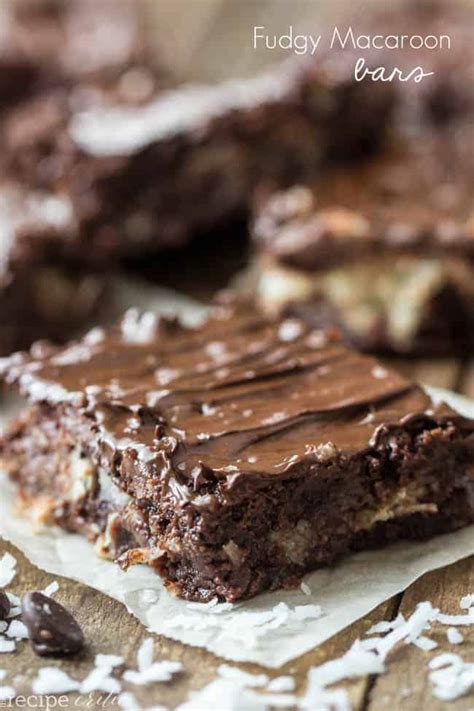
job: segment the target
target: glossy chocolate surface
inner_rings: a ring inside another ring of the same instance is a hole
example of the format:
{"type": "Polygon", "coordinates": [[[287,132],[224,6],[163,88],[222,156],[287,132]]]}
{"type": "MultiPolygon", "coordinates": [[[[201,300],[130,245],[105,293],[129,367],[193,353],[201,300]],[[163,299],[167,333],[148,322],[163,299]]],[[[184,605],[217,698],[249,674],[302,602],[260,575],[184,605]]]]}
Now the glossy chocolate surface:
{"type": "Polygon", "coordinates": [[[128,313],[120,327],[109,332],[93,331],[82,341],[60,350],[33,348],[34,356],[17,355],[3,362],[7,380],[16,381],[30,399],[86,413],[101,446],[113,451],[135,449],[139,460],[146,462],[156,461],[161,472],[172,469],[192,478],[202,466],[227,476],[233,473],[256,473],[275,476],[295,471],[339,453],[350,455],[371,446],[383,424],[397,425],[433,407],[423,389],[379,365],[377,361],[346,348],[334,335],[312,330],[297,318],[270,322],[251,312],[236,314],[221,306],[201,328],[189,329],[151,314],[128,313]]]}

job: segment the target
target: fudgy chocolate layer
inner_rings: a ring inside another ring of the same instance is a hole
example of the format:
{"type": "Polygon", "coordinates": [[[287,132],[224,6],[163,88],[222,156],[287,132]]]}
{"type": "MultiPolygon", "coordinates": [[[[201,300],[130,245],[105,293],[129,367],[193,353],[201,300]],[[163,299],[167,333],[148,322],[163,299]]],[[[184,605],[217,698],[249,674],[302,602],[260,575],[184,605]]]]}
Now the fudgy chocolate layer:
{"type": "Polygon", "coordinates": [[[34,408],[10,431],[4,453],[13,478],[18,482],[21,501],[41,520],[87,535],[101,555],[117,560],[124,567],[140,561],[153,565],[173,591],[189,599],[208,600],[216,594],[230,601],[297,582],[304,572],[330,563],[351,550],[379,545],[394,539],[425,537],[460,527],[474,519],[474,479],[470,471],[473,449],[472,437],[447,422],[440,427],[431,417],[419,418],[384,437],[368,452],[345,459],[341,457],[321,462],[316,473],[313,469],[299,475],[248,481],[231,486],[209,473],[206,480],[194,487],[193,496],[185,502],[175,495],[170,497],[160,482],[154,482],[153,490],[126,455],[113,463],[113,483],[107,480],[111,473],[99,463],[87,444],[80,445],[48,409],[34,408]]]}
{"type": "Polygon", "coordinates": [[[294,582],[306,571],[330,562],[354,548],[376,545],[395,538],[429,535],[461,526],[474,518],[474,425],[443,405],[435,407],[428,396],[417,386],[369,358],[348,350],[332,335],[312,329],[299,319],[270,321],[250,312],[236,312],[222,305],[202,327],[193,330],[148,314],[129,313],[120,327],[106,333],[95,330],[82,341],[61,349],[36,348],[33,355],[14,355],[3,364],[7,382],[16,383],[33,404],[10,428],[2,440],[2,461],[19,485],[20,494],[42,519],[85,533],[97,542],[98,550],[127,566],[138,561],[151,564],[177,594],[202,601],[214,596],[234,600],[294,582]]]}

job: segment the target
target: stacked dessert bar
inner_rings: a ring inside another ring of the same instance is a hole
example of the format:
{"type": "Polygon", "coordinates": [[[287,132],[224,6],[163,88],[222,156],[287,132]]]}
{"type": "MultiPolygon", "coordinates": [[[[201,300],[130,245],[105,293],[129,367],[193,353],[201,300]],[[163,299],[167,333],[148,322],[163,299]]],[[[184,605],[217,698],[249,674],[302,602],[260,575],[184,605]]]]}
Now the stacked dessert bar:
{"type": "MultiPolygon", "coordinates": [[[[159,73],[153,68],[141,26],[134,15],[134,3],[105,1],[96,13],[96,3],[41,0],[38,4],[20,3],[11,9],[11,44],[39,73],[28,96],[10,104],[2,122],[0,163],[12,191],[32,191],[27,203],[35,202],[38,190],[42,201],[62,205],[62,224],[49,241],[46,258],[36,232],[45,233],[41,224],[27,234],[22,224],[21,243],[27,242],[31,259],[22,262],[23,249],[17,249],[14,233],[9,241],[17,256],[5,260],[5,283],[20,284],[14,270],[27,271],[29,263],[64,264],[64,279],[68,281],[71,270],[88,276],[91,270],[107,275],[122,258],[154,254],[163,248],[179,246],[216,227],[228,228],[235,219],[248,215],[255,191],[263,185],[283,187],[311,176],[323,166],[340,158],[355,157],[373,149],[385,133],[394,93],[384,85],[376,88],[354,81],[351,61],[289,62],[253,79],[228,82],[214,87],[184,86],[164,90],[159,73]],[[96,37],[103,34],[108,41],[97,43],[96,37]],[[24,36],[35,38],[25,43],[24,36]]],[[[0,352],[28,344],[29,332],[18,329],[17,319],[5,325],[8,339],[0,334],[0,352]]],[[[40,323],[38,310],[31,308],[27,320],[37,322],[45,337],[57,337],[57,330],[46,320],[40,323]]],[[[7,310],[5,320],[14,318],[14,310],[7,310]]],[[[22,300],[22,310],[31,302],[22,300]]]]}
{"type": "Polygon", "coordinates": [[[259,254],[258,297],[263,309],[303,313],[316,326],[338,325],[350,342],[367,351],[406,354],[462,353],[474,349],[474,134],[472,124],[462,124],[443,131],[425,129],[422,140],[399,141],[382,155],[357,167],[332,169],[308,186],[301,186],[273,195],[259,211],[253,226],[255,241],[259,254]]]}
{"type": "MultiPolygon", "coordinates": [[[[79,237],[85,241],[92,255],[136,255],[138,251],[153,253],[163,247],[181,245],[197,235],[220,225],[227,227],[235,217],[246,215],[254,192],[260,184],[286,185],[312,174],[337,155],[356,155],[376,145],[391,106],[391,92],[384,88],[369,92],[353,80],[349,65],[333,73],[313,63],[295,61],[283,64],[273,71],[245,81],[232,81],[212,87],[186,86],[161,92],[140,106],[99,102],[92,106],[76,108],[59,93],[43,96],[35,104],[12,113],[4,129],[9,172],[22,181],[67,197],[79,226],[79,237]],[[345,140],[347,116],[352,115],[354,138],[345,140]],[[32,122],[32,113],[44,119],[32,122]]],[[[83,244],[77,244],[83,254],[83,244]]]]}
{"type": "Polygon", "coordinates": [[[349,551],[379,545],[398,538],[423,537],[452,530],[474,520],[474,425],[444,405],[436,406],[420,387],[343,345],[336,335],[314,329],[299,319],[267,320],[249,310],[220,306],[202,326],[193,330],[150,313],[129,312],[118,327],[108,331],[95,329],[82,340],[60,349],[44,348],[12,356],[3,363],[4,376],[29,399],[30,405],[7,430],[1,443],[2,464],[17,484],[21,502],[43,522],[55,523],[70,531],[79,531],[95,542],[98,552],[125,566],[145,562],[158,572],[172,591],[188,599],[206,601],[216,596],[229,602],[295,582],[307,571],[332,562],[349,551]]]}
{"type": "MultiPolygon", "coordinates": [[[[2,122],[0,134],[2,179],[0,189],[0,220],[2,227],[2,259],[0,267],[0,353],[4,354],[26,347],[39,337],[62,341],[89,322],[92,316],[103,314],[106,303],[108,275],[99,274],[96,264],[72,257],[81,229],[68,193],[60,194],[32,176],[21,175],[10,168],[15,161],[16,137],[26,132],[29,141],[34,142],[42,131],[55,134],[57,126],[53,108],[71,103],[83,106],[126,93],[126,101],[137,100],[136,84],[143,86],[145,73],[148,87],[161,83],[161,74],[152,62],[150,47],[144,41],[144,34],[133,4],[127,0],[66,2],[59,0],[14,0],[2,3],[1,14],[3,35],[0,59],[0,111],[2,122]]],[[[41,172],[43,163],[38,155],[35,170],[41,172]]]]}
{"type": "Polygon", "coordinates": [[[59,341],[81,328],[89,321],[92,315],[102,313],[107,301],[106,279],[91,270],[86,270],[68,265],[58,258],[60,244],[74,239],[76,228],[67,200],[41,191],[24,189],[18,183],[3,181],[0,190],[0,218],[3,256],[0,270],[0,352],[4,354],[26,347],[34,341],[46,337],[59,341]]]}

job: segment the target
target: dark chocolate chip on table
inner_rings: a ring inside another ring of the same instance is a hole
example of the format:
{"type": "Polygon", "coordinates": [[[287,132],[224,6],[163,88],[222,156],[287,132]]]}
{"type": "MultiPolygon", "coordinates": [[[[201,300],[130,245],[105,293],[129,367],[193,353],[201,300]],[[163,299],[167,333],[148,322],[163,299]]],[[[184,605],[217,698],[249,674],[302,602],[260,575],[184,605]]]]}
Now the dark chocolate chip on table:
{"type": "Polygon", "coordinates": [[[28,630],[29,637],[34,651],[40,656],[55,655],[64,655],[75,654],[83,648],[85,641],[82,630],[70,612],[57,602],[39,592],[32,592],[24,595],[22,599],[22,619],[28,630]]]}
{"type": "Polygon", "coordinates": [[[0,620],[6,620],[10,612],[11,606],[10,602],[7,595],[2,591],[0,591],[0,620]]]}

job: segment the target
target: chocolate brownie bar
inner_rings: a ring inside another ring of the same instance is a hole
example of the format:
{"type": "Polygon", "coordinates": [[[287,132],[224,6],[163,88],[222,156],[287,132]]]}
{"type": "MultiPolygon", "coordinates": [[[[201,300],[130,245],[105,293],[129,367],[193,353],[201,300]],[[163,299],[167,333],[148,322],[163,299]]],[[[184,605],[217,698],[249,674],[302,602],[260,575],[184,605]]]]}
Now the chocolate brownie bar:
{"type": "Polygon", "coordinates": [[[292,306],[312,319],[314,325],[336,325],[344,331],[349,341],[366,350],[403,353],[461,353],[474,348],[474,214],[472,200],[474,185],[474,136],[472,124],[453,124],[447,129],[424,134],[406,143],[400,142],[389,151],[359,166],[330,171],[310,186],[300,187],[273,196],[258,212],[253,228],[259,257],[258,295],[263,306],[271,310],[284,308],[286,304],[306,301],[305,306],[292,306]]]}
{"type": "Polygon", "coordinates": [[[251,310],[239,310],[222,303],[202,326],[192,329],[150,313],[128,312],[120,326],[106,332],[95,329],[82,340],[61,349],[35,348],[33,354],[17,354],[2,362],[7,382],[18,385],[31,404],[10,426],[1,440],[1,462],[17,485],[20,499],[41,520],[83,533],[95,542],[97,551],[125,566],[145,562],[160,574],[171,591],[190,600],[208,600],[215,596],[232,601],[296,582],[305,572],[334,561],[351,550],[382,545],[399,538],[425,537],[461,527],[474,519],[474,424],[444,405],[435,406],[422,388],[343,345],[335,334],[312,329],[301,319],[267,320],[251,310]]]}
{"type": "Polygon", "coordinates": [[[189,86],[163,92],[140,107],[117,105],[76,110],[69,97],[55,91],[11,114],[4,127],[6,170],[17,179],[68,197],[80,223],[80,234],[87,246],[80,242],[78,255],[135,255],[185,243],[190,238],[246,214],[255,188],[263,182],[283,186],[314,172],[323,162],[342,155],[356,155],[374,146],[385,131],[385,118],[391,107],[391,89],[385,85],[374,89],[372,84],[359,84],[353,79],[351,66],[340,63],[334,67],[304,62],[289,62],[272,72],[246,81],[233,81],[212,87],[189,86]]]}
{"type": "Polygon", "coordinates": [[[4,355],[28,346],[41,337],[63,342],[85,327],[92,316],[97,320],[99,307],[105,305],[106,279],[72,265],[68,267],[57,260],[57,245],[74,239],[76,228],[70,206],[66,199],[38,191],[28,191],[16,184],[3,181],[0,187],[0,222],[2,234],[2,257],[0,271],[0,353],[4,355]]]}

